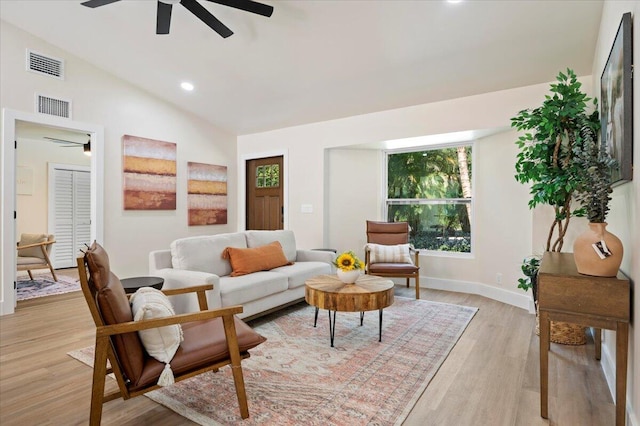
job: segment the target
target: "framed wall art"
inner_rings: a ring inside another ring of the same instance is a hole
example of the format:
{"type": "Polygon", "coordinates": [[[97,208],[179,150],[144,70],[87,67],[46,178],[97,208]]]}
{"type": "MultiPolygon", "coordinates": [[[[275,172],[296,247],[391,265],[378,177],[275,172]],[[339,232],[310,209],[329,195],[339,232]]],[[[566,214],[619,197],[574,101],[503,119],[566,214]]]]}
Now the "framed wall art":
{"type": "Polygon", "coordinates": [[[192,162],[188,162],[188,226],[223,224],[227,224],[227,166],[214,165],[192,162]]]}
{"type": "Polygon", "coordinates": [[[174,143],[126,135],[122,137],[123,149],[123,176],[124,210],[176,210],[176,144],[174,143]]]}
{"type": "Polygon", "coordinates": [[[611,156],[618,161],[618,166],[611,171],[613,186],[632,180],[633,136],[632,67],[632,26],[631,13],[624,13],[612,47],[601,77],[601,138],[611,156]]]}

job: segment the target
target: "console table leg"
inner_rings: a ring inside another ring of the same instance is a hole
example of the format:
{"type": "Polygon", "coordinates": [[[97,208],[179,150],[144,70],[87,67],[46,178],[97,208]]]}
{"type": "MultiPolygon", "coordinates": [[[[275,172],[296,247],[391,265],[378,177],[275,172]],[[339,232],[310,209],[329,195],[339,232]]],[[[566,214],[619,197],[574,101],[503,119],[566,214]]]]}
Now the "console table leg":
{"type": "Polygon", "coordinates": [[[616,426],[625,426],[626,410],[627,360],[628,348],[628,322],[618,322],[616,332],[616,426]]]}
{"type": "Polygon", "coordinates": [[[550,332],[550,324],[548,314],[546,311],[540,310],[539,315],[540,341],[540,393],[541,413],[541,417],[548,418],[548,361],[549,353],[548,355],[550,332]]]}

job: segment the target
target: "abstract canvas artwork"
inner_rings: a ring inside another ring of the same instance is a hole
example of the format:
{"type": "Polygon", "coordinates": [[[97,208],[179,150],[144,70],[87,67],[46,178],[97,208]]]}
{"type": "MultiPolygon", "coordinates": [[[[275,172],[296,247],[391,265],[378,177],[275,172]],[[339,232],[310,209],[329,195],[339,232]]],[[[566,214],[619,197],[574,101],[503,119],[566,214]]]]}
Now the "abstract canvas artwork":
{"type": "Polygon", "coordinates": [[[212,165],[193,162],[188,162],[188,222],[189,226],[220,224],[227,224],[227,166],[212,165]]]}
{"type": "Polygon", "coordinates": [[[176,143],[166,142],[127,135],[123,135],[123,172],[124,210],[176,210],[176,143]]]}

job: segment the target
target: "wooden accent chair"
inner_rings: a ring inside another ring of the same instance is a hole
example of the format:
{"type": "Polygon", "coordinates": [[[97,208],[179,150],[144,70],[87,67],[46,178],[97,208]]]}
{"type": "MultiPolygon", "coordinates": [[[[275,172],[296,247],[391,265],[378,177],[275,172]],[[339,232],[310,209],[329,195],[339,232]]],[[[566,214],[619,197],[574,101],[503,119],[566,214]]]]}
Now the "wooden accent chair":
{"type": "Polygon", "coordinates": [[[51,263],[49,255],[50,255],[52,246],[55,242],[54,235],[40,234],[26,234],[22,233],[20,242],[17,245],[17,271],[27,271],[31,281],[33,277],[31,270],[48,268],[53,276],[53,280],[57,282],[57,278],[51,263]]]}
{"type": "Polygon", "coordinates": [[[134,321],[129,301],[118,277],[110,271],[108,255],[102,247],[95,242],[77,261],[82,290],[96,326],[96,338],[90,418],[90,425],[100,425],[103,403],[119,398],[128,399],[158,388],[157,381],[166,365],[149,356],[145,350],[137,331],[181,323],[184,339],[171,361],[171,366],[176,382],[209,371],[217,372],[222,366],[231,365],[241,415],[243,419],[249,417],[247,401],[241,364],[242,359],[249,357],[248,350],[264,342],[265,338],[255,332],[234,314],[242,313],[242,306],[208,310],[205,291],[213,289],[211,284],[163,291],[168,296],[192,292],[196,293],[201,311],[154,319],[134,321]],[[105,395],[105,376],[111,372],[115,375],[119,390],[105,395]],[[107,369],[107,360],[111,367],[107,369]]]}
{"type": "MultiPolygon", "coordinates": [[[[406,278],[406,286],[409,287],[409,282],[410,278],[415,278],[416,299],[420,299],[419,274],[420,270],[419,261],[419,251],[410,246],[408,254],[413,255],[413,259],[408,258],[408,262],[402,263],[387,262],[387,261],[372,263],[371,247],[368,244],[365,250],[365,273],[383,277],[391,277],[406,278]]],[[[367,231],[367,242],[369,243],[387,246],[392,246],[409,243],[409,226],[407,222],[379,222],[367,220],[366,225],[367,231]]]]}

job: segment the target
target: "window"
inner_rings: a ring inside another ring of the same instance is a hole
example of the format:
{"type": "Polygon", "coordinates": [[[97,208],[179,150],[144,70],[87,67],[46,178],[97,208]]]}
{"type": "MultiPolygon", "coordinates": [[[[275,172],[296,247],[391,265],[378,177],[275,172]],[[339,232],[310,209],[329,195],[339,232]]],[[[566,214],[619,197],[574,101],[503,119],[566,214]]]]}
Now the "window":
{"type": "Polygon", "coordinates": [[[387,152],[386,158],[387,168],[387,194],[385,203],[387,221],[407,221],[411,228],[410,241],[417,249],[464,253],[471,253],[472,195],[472,144],[455,146],[441,147],[408,152],[387,152]]]}
{"type": "Polygon", "coordinates": [[[256,167],[256,188],[276,188],[280,186],[280,173],[278,164],[272,164],[268,165],[264,165],[256,167]]]}

